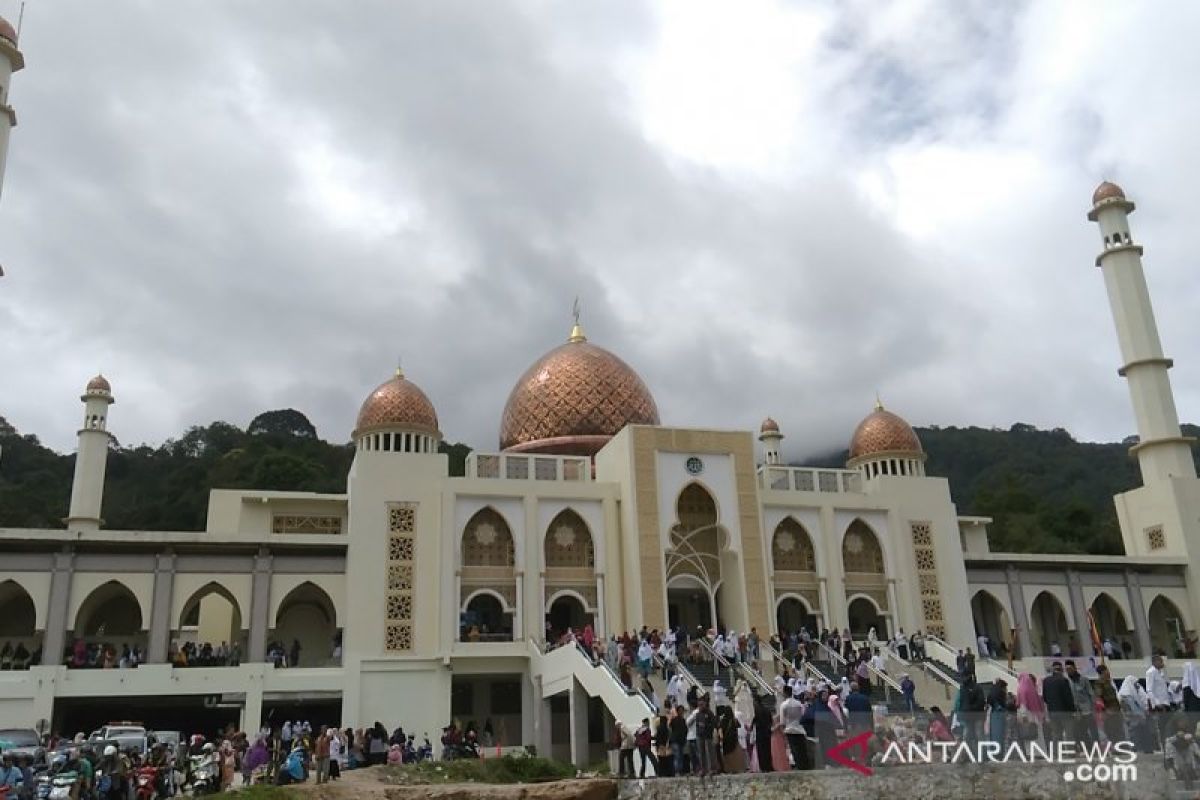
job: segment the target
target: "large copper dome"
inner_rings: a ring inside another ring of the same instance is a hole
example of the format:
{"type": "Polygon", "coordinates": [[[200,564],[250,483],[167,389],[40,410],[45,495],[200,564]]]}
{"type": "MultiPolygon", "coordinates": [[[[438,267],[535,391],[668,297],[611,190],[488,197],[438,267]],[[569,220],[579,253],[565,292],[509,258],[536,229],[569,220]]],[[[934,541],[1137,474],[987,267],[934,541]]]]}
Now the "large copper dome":
{"type": "Polygon", "coordinates": [[[511,392],[503,412],[500,433],[500,447],[504,450],[592,456],[628,424],[659,425],[659,416],[654,399],[637,373],[616,355],[587,341],[577,325],[568,342],[552,350],[537,361],[521,376],[511,392]]]}
{"type": "Polygon", "coordinates": [[[353,436],[357,437],[365,433],[379,430],[399,428],[422,431],[440,437],[437,414],[433,405],[425,394],[417,385],[406,379],[398,369],[396,375],[376,388],[366,399],[361,406],[353,436]]]}
{"type": "Polygon", "coordinates": [[[883,408],[882,404],[877,404],[876,409],[860,422],[853,434],[849,450],[849,461],[863,457],[881,454],[918,455],[924,452],[918,437],[910,425],[901,417],[883,408]]]}

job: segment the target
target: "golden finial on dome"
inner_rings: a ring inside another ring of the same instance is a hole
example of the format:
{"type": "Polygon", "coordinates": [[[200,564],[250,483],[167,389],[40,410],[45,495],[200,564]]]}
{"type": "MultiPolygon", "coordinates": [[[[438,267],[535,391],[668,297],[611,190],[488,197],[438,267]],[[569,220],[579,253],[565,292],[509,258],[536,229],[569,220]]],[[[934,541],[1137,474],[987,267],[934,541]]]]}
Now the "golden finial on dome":
{"type": "Polygon", "coordinates": [[[402,366],[402,357],[397,357],[395,372],[395,378],[404,378],[404,374],[402,366]]]}
{"type": "Polygon", "coordinates": [[[578,295],[574,300],[572,311],[574,322],[568,341],[571,343],[586,342],[587,338],[580,323],[580,313],[581,309],[578,295]]]}
{"type": "Polygon", "coordinates": [[[876,411],[886,410],[882,402],[878,389],[876,393],[875,408],[876,411]]]}

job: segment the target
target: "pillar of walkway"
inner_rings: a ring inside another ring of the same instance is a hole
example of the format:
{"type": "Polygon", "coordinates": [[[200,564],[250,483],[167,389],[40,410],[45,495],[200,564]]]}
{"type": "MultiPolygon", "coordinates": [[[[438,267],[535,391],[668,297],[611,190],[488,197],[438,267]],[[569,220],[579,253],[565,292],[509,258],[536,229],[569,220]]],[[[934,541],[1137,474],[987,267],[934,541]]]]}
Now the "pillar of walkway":
{"type": "Polygon", "coordinates": [[[48,666],[57,666],[63,663],[67,627],[69,623],[67,617],[69,609],[74,560],[74,553],[67,549],[62,552],[54,554],[53,569],[51,576],[50,591],[43,641],[42,664],[48,666]]]}
{"type": "Polygon", "coordinates": [[[1084,602],[1082,591],[1081,578],[1078,572],[1073,569],[1066,569],[1068,593],[1075,625],[1075,635],[1081,652],[1085,653],[1093,648],[1091,640],[1091,631],[1087,608],[1084,602]]]}
{"type": "Polygon", "coordinates": [[[1142,658],[1146,658],[1152,655],[1152,643],[1149,628],[1149,621],[1144,605],[1139,576],[1134,570],[1126,569],[1124,575],[1130,610],[1133,619],[1131,620],[1137,644],[1137,655],[1142,658]]]}
{"type": "Polygon", "coordinates": [[[262,726],[263,708],[263,688],[265,664],[254,664],[252,665],[243,665],[240,669],[248,672],[245,688],[245,700],[241,715],[240,730],[252,737],[262,726]]]}
{"type": "Polygon", "coordinates": [[[150,621],[149,638],[147,650],[147,663],[166,663],[171,629],[171,615],[173,600],[173,587],[175,571],[175,556],[171,553],[156,555],[150,621]]]}
{"type": "Polygon", "coordinates": [[[588,767],[588,696],[586,692],[578,682],[573,679],[569,695],[569,706],[570,726],[569,730],[570,744],[570,761],[578,768],[582,769],[588,767]]]}
{"type": "Polygon", "coordinates": [[[1006,569],[1006,580],[1012,613],[1012,625],[1017,628],[1018,635],[1017,650],[1015,657],[1031,656],[1035,654],[1031,638],[1032,634],[1029,624],[1023,588],[1018,570],[1010,564],[1006,569]]]}
{"type": "Polygon", "coordinates": [[[272,556],[263,548],[255,557],[252,585],[249,632],[249,639],[247,651],[247,661],[260,663],[266,661],[266,641],[270,625],[270,591],[272,571],[272,556]]]}

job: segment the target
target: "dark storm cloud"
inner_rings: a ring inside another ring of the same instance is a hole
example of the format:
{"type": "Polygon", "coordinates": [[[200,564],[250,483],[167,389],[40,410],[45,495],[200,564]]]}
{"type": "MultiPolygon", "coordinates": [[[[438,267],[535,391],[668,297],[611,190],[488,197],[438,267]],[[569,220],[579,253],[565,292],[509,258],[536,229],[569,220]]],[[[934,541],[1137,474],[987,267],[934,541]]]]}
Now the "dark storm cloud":
{"type": "MultiPolygon", "coordinates": [[[[447,438],[493,449],[505,395],[528,364],[566,337],[572,298],[582,296],[588,335],[635,366],[654,392],[665,423],[725,428],[754,426],[768,412],[782,422],[792,447],[811,450],[843,442],[878,390],[915,422],[1000,423],[1027,418],[1021,404],[995,400],[997,376],[977,387],[946,377],[974,369],[985,342],[991,358],[988,311],[1023,292],[961,293],[971,279],[945,276],[970,250],[918,245],[863,197],[855,172],[875,161],[859,102],[834,101],[855,70],[831,56],[828,117],[803,123],[844,129],[863,159],[751,177],[682,159],[641,132],[634,93],[613,65],[620,54],[651,48],[665,19],[639,4],[359,3],[348,5],[289,2],[162,4],[38,3],[28,14],[22,42],[30,66],[13,81],[21,127],[14,131],[0,220],[2,367],[0,414],[62,449],[72,445],[78,387],[99,368],[111,376],[119,401],[112,424],[123,442],[157,441],[216,418],[243,424],[266,407],[293,406],[307,412],[327,439],[347,439],[361,398],[402,358],[406,371],[435,400],[447,438]]],[[[907,82],[937,96],[920,113],[934,126],[967,91],[937,82],[933,65],[903,55],[907,82]]],[[[880,45],[877,39],[840,50],[849,63],[880,45]]],[[[1038,412],[1071,426],[1072,407],[1056,418],[1049,400],[1038,412]]],[[[977,40],[950,27],[946,40],[977,40]]]]}

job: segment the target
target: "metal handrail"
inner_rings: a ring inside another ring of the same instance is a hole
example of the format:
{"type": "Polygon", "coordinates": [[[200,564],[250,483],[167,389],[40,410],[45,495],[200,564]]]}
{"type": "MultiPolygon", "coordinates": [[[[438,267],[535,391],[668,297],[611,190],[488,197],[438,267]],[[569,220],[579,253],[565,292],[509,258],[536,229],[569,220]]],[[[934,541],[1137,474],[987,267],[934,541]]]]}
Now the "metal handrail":
{"type": "MultiPolygon", "coordinates": [[[[701,691],[703,688],[699,681],[683,663],[677,656],[674,662],[670,667],[686,681],[701,691]]],[[[664,661],[658,653],[654,653],[652,657],[652,664],[657,668],[661,669],[664,665],[664,661]]]]}
{"type": "Polygon", "coordinates": [[[818,648],[830,656],[830,662],[844,667],[848,663],[844,657],[824,642],[818,639],[809,640],[817,643],[818,648]]]}
{"type": "Polygon", "coordinates": [[[794,664],[788,661],[784,655],[777,650],[767,641],[760,641],[760,648],[765,651],[771,656],[773,660],[785,666],[790,670],[795,670],[794,664]]]}
{"type": "Polygon", "coordinates": [[[658,709],[640,688],[627,687],[618,674],[606,660],[595,658],[578,639],[575,643],[577,652],[582,656],[594,667],[601,667],[626,695],[640,697],[650,711],[656,713],[658,709]]]}
{"type": "MultiPolygon", "coordinates": [[[[1016,672],[1011,669],[1004,663],[990,656],[984,656],[981,654],[977,653],[975,654],[977,662],[983,662],[991,665],[1014,678],[1018,677],[1016,672]]],[[[950,652],[954,652],[958,649],[953,647],[947,642],[936,635],[928,634],[923,634],[923,638],[927,640],[931,640],[938,644],[950,652]]]]}
{"type": "MultiPolygon", "coordinates": [[[[709,643],[706,637],[698,637],[697,640],[702,648],[712,655],[715,664],[729,671],[731,685],[733,682],[733,669],[732,664],[709,643]]],[[[719,668],[716,672],[719,678],[719,668]]]]}

